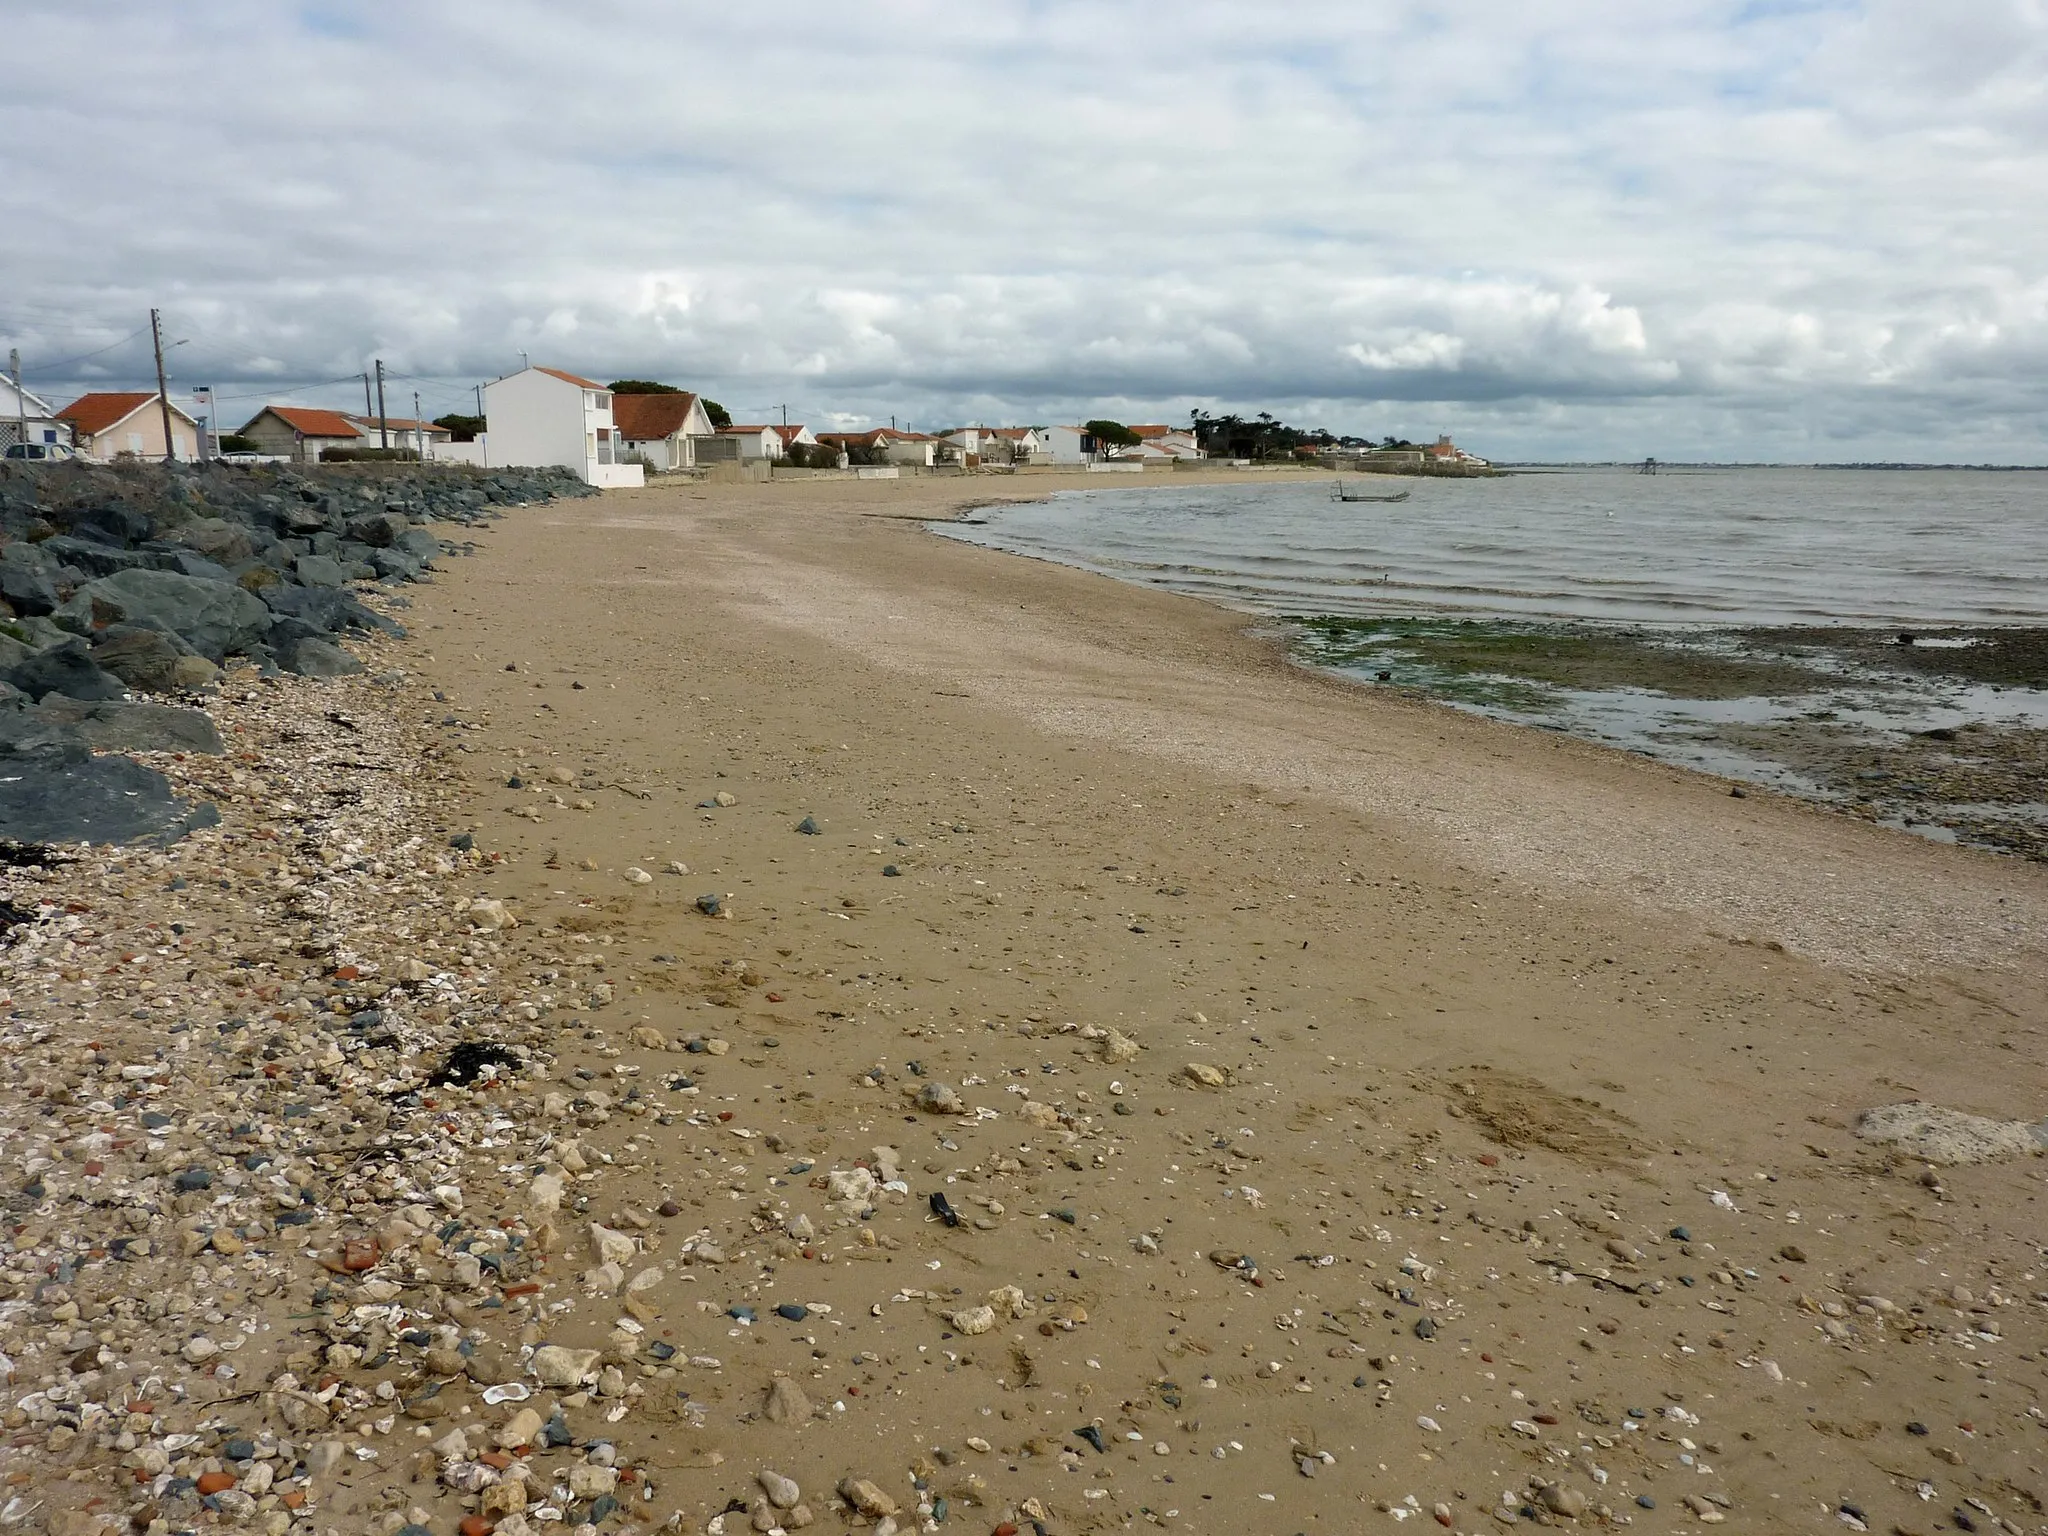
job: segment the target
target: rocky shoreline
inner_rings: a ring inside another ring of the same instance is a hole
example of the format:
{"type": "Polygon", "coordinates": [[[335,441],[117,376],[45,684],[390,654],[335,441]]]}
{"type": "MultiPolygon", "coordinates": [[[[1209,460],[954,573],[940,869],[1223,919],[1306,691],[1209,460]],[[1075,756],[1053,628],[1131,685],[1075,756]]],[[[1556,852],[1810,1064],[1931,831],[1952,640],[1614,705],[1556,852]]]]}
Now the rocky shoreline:
{"type": "Polygon", "coordinates": [[[1510,720],[1559,729],[1810,800],[1868,821],[2031,859],[2048,861],[2048,631],[2020,628],[1955,628],[1909,632],[1848,627],[1675,631],[1589,624],[1378,618],[1298,620],[1296,650],[1303,660],[1510,720]]]}

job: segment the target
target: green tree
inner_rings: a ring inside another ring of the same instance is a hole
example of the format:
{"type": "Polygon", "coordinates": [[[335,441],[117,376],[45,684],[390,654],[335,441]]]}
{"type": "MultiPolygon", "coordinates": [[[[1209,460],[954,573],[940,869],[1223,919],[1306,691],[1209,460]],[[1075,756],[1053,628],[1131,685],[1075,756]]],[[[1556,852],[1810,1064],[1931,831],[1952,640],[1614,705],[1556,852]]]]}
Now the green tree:
{"type": "Polygon", "coordinates": [[[612,381],[607,387],[613,394],[647,395],[686,393],[677,387],[653,381],[632,379],[612,381]]]}
{"type": "Polygon", "coordinates": [[[1101,443],[1112,446],[1123,447],[1135,446],[1142,441],[1138,434],[1125,425],[1112,420],[1096,419],[1084,423],[1084,430],[1101,443]]]}
{"type": "Polygon", "coordinates": [[[486,429],[486,419],[480,416],[451,413],[434,419],[433,424],[448,430],[453,442],[472,442],[486,429]]]}
{"type": "Polygon", "coordinates": [[[715,428],[723,429],[732,425],[731,414],[718,402],[705,398],[701,402],[709,419],[715,428]]]}

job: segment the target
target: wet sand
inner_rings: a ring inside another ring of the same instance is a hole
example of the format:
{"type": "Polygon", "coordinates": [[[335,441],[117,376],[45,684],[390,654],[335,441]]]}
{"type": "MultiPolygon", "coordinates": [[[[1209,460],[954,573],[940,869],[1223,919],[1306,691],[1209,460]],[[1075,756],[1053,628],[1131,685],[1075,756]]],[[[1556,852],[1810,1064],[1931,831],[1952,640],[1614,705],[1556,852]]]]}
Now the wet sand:
{"type": "MultiPolygon", "coordinates": [[[[1932,1529],[1972,1497],[2021,1530],[2043,1529],[2040,1158],[1923,1172],[1851,1134],[1865,1107],[1917,1098],[2010,1120],[2048,1113],[2042,1006],[2048,890],[2039,867],[1940,845],[1586,745],[1359,689],[1295,667],[1227,611],[929,537],[916,520],[1013,488],[998,481],[656,488],[515,513],[442,583],[415,594],[413,663],[444,692],[478,843],[504,857],[487,890],[522,914],[507,965],[607,982],[610,1006],[560,1017],[558,1085],[643,1089],[664,1117],[602,1119],[585,1131],[590,1215],[669,1200],[659,1331],[694,1358],[615,1431],[692,1523],[710,1518],[773,1465],[823,1508],[841,1477],[871,1478],[907,1510],[945,1496],[950,1529],[1040,1517],[1047,1529],[1352,1530],[1404,1511],[1471,1531],[1549,1503],[1659,1529],[1831,1530],[1846,1502],[1871,1529],[1932,1529]],[[901,1168],[863,1220],[817,1185],[859,1163],[901,1168]],[[821,1410],[798,1427],[755,1418],[778,1371],[821,1410]],[[1030,1310],[974,1333],[954,1319],[1011,1285],[1030,1310]],[[634,1045],[633,1029],[730,1044],[728,1055],[634,1045]],[[943,1083],[965,1112],[922,1113],[914,1096],[943,1083]],[[696,1235],[725,1262],[677,1262],[696,1235]]],[[[603,1346],[617,1307],[585,1299],[553,1317],[550,1341],[603,1346]]]]}

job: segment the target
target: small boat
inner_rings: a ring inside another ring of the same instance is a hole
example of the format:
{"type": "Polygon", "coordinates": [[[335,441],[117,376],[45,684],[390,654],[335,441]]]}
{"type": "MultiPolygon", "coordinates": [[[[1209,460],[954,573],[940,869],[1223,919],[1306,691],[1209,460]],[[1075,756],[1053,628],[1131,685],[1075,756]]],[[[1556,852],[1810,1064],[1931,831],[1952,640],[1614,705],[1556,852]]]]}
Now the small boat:
{"type": "Polygon", "coordinates": [[[1342,482],[1338,482],[1332,497],[1333,501],[1352,503],[1376,503],[1389,504],[1405,502],[1410,498],[1411,490],[1404,489],[1396,493],[1383,495],[1347,492],[1342,482]]]}

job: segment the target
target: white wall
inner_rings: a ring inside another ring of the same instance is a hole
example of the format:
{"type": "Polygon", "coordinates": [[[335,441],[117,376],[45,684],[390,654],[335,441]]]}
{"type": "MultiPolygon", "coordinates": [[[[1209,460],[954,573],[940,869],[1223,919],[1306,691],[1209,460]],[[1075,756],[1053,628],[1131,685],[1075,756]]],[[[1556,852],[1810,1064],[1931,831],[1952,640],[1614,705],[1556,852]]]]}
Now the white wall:
{"type": "Polygon", "coordinates": [[[1055,464],[1084,464],[1089,462],[1092,456],[1082,454],[1081,441],[1083,434],[1078,427],[1054,426],[1044,430],[1040,437],[1049,461],[1055,464]]]}
{"type": "Polygon", "coordinates": [[[936,442],[932,441],[908,441],[884,440],[884,457],[893,464],[932,467],[935,461],[936,442]]]}
{"type": "Polygon", "coordinates": [[[597,433],[609,437],[614,429],[609,391],[584,388],[535,367],[484,385],[485,409],[492,462],[501,467],[565,466],[590,484],[611,486],[640,485],[645,479],[639,467],[599,462],[597,433]]]}
{"type": "Polygon", "coordinates": [[[492,467],[488,434],[481,434],[471,442],[438,441],[428,440],[427,456],[430,461],[468,464],[480,467],[492,467]]]}

